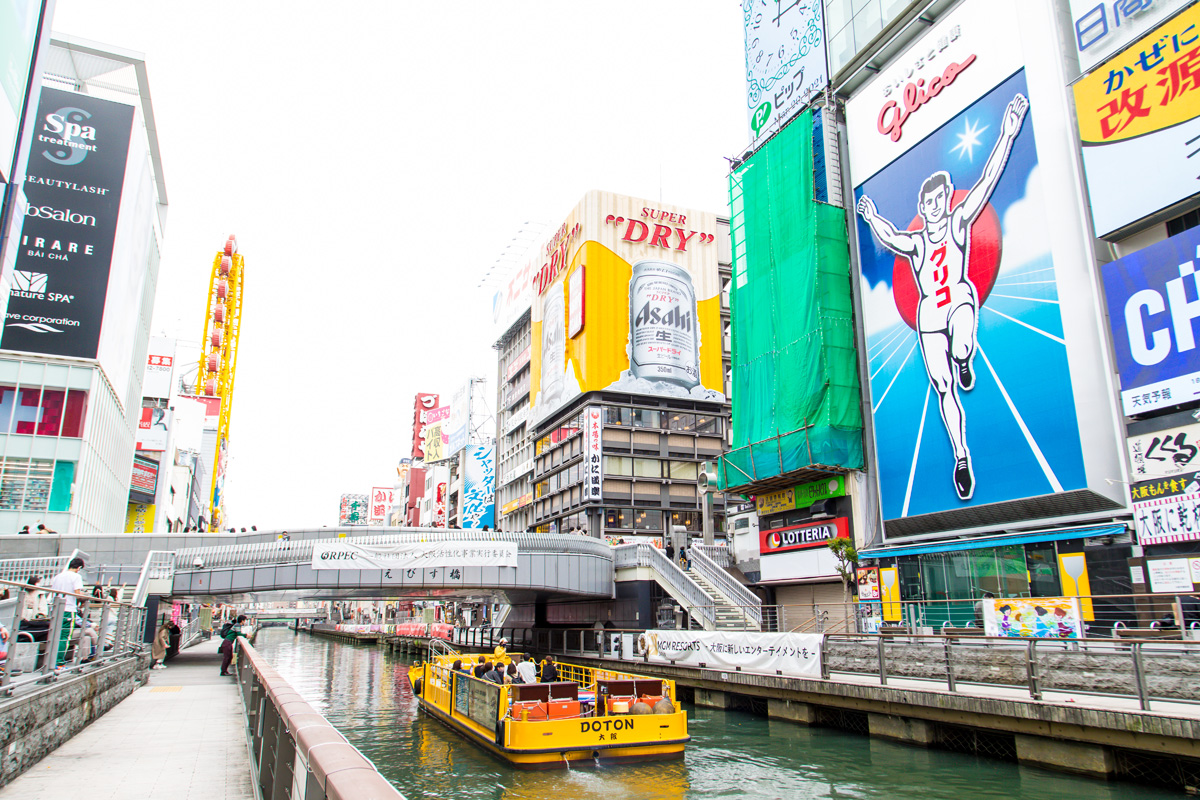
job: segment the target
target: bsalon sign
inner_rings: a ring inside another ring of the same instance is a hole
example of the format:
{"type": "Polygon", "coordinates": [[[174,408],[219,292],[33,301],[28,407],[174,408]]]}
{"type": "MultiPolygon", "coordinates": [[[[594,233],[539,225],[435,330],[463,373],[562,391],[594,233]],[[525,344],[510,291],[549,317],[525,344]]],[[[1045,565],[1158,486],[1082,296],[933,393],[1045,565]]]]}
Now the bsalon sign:
{"type": "Polygon", "coordinates": [[[385,570],[475,566],[502,567],[516,567],[518,546],[515,542],[477,541],[443,541],[369,546],[339,542],[314,544],[311,565],[314,570],[376,569],[385,570]]]}
{"type": "Polygon", "coordinates": [[[849,521],[847,517],[839,517],[834,519],[783,528],[760,531],[760,552],[763,556],[826,545],[830,538],[849,538],[849,521]]]}

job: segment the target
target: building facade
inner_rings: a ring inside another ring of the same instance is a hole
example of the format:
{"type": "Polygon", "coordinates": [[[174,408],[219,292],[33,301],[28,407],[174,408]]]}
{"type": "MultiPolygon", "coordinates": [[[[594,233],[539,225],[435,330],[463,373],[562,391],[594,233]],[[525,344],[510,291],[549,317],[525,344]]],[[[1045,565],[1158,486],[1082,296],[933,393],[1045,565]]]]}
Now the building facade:
{"type": "Polygon", "coordinates": [[[145,465],[135,471],[135,440],[141,415],[142,384],[166,213],[166,196],[144,63],[140,56],[56,35],[41,56],[42,87],[35,104],[37,113],[24,174],[25,216],[11,221],[10,236],[19,243],[5,329],[0,344],[0,405],[9,408],[1,426],[0,528],[13,531],[40,523],[60,532],[79,533],[124,530],[132,476],[152,495],[157,492],[157,475],[145,465]],[[75,69],[85,59],[91,65],[85,76],[75,69]]]}

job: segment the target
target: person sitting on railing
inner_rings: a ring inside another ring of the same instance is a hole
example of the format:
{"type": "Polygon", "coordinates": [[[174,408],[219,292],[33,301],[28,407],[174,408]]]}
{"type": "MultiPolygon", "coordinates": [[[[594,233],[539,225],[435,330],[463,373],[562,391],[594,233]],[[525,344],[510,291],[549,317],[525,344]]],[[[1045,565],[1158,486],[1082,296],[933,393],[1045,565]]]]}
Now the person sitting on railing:
{"type": "Polygon", "coordinates": [[[83,592],[84,583],[80,572],[86,564],[80,556],[71,559],[67,567],[52,578],[49,588],[61,592],[67,593],[65,597],[65,611],[67,615],[77,618],[79,614],[78,609],[78,599],[88,599],[88,595],[83,592]]]}
{"type": "MultiPolygon", "coordinates": [[[[48,594],[40,589],[36,588],[26,591],[21,612],[21,620],[30,621],[37,619],[44,619],[49,616],[48,605],[48,594]]],[[[35,575],[27,579],[27,585],[37,587],[42,581],[41,576],[35,575]]]]}
{"type": "Polygon", "coordinates": [[[79,643],[81,650],[81,662],[86,663],[93,662],[99,653],[99,634],[94,623],[88,618],[84,623],[79,643]]]}

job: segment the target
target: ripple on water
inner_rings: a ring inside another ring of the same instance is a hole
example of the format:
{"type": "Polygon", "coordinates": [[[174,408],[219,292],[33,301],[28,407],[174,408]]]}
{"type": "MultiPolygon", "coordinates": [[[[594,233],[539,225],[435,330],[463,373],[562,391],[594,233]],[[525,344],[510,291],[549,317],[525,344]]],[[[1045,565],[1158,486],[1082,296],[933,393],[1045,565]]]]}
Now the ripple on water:
{"type": "Polygon", "coordinates": [[[259,633],[257,648],[310,704],[324,715],[409,798],[463,798],[491,800],[642,800],[698,800],[702,798],[738,798],[742,800],[833,798],[896,800],[1041,800],[1076,797],[1091,800],[1157,800],[1180,795],[1125,783],[1104,783],[965,755],[915,748],[829,729],[811,728],[736,712],[689,707],[691,742],[682,761],[597,767],[589,761],[573,763],[571,769],[540,772],[513,770],[421,712],[407,682],[407,662],[375,646],[346,644],[272,627],[259,633]]]}

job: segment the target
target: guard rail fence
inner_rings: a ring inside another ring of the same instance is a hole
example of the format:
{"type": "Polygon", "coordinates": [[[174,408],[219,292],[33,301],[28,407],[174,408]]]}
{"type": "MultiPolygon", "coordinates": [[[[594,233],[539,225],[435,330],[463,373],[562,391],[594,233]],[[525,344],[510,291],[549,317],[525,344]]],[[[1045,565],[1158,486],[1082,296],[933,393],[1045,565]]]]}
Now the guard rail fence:
{"type": "Polygon", "coordinates": [[[319,713],[248,643],[240,642],[236,674],[247,719],[251,747],[253,776],[264,800],[299,798],[306,800],[404,800],[404,796],[380,774],[374,765],[319,713]]]}

